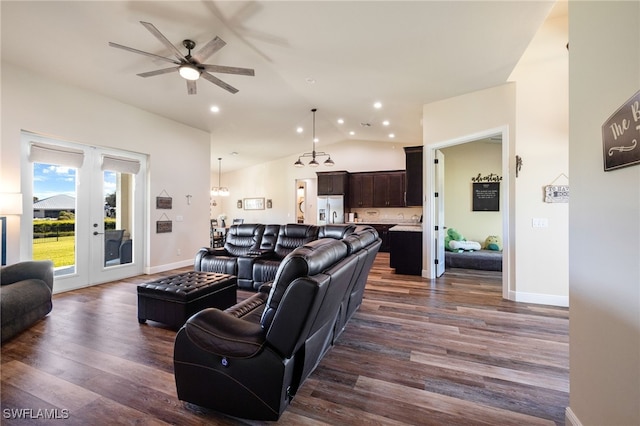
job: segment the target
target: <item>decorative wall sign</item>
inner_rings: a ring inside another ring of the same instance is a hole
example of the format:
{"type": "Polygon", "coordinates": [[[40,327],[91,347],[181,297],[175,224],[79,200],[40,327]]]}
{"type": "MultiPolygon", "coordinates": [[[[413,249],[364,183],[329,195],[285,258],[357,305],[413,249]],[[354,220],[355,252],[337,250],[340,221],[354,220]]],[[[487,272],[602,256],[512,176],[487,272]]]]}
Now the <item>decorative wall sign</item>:
{"type": "Polygon", "coordinates": [[[545,191],[545,203],[569,203],[569,185],[548,185],[544,187],[545,191]]]}
{"type": "Polygon", "coordinates": [[[159,233],[171,233],[172,231],[172,221],[170,220],[166,220],[164,221],[157,221],[156,224],[156,232],[159,233]]]}
{"type": "Polygon", "coordinates": [[[245,198],[244,201],[244,209],[247,210],[264,210],[265,206],[264,201],[265,203],[265,198],[245,198]]]}
{"type": "Polygon", "coordinates": [[[500,197],[500,183],[473,183],[473,192],[472,196],[473,202],[473,211],[499,211],[500,197]]]}
{"type": "Polygon", "coordinates": [[[478,173],[477,176],[471,177],[471,181],[475,183],[488,182],[499,182],[502,180],[502,176],[497,175],[492,173],[483,176],[481,173],[478,173]]]}
{"type": "Polygon", "coordinates": [[[160,194],[161,195],[156,197],[156,208],[159,209],[172,209],[172,199],[166,191],[167,190],[163,190],[160,194]],[[167,196],[162,196],[163,194],[167,196]]]}
{"type": "Polygon", "coordinates": [[[640,148],[639,144],[640,136],[640,91],[638,91],[617,110],[602,126],[603,149],[604,163],[604,170],[607,171],[640,163],[640,148]]]}

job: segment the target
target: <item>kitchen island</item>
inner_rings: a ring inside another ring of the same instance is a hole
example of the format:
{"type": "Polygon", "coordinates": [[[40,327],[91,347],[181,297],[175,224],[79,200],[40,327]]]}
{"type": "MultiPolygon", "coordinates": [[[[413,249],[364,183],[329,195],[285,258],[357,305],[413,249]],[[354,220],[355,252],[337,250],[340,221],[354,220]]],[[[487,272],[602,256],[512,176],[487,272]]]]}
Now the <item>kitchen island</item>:
{"type": "Polygon", "coordinates": [[[395,269],[396,273],[408,275],[422,275],[422,224],[403,224],[394,226],[389,229],[390,252],[390,267],[395,269]]]}

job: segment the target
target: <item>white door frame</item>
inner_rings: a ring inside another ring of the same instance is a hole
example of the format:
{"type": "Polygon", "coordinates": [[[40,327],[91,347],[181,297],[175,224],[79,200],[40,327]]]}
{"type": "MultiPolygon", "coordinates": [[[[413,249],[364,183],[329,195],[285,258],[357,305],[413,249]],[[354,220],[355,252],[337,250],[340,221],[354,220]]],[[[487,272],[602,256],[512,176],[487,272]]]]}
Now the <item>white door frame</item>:
{"type": "Polygon", "coordinates": [[[435,220],[436,216],[434,199],[435,187],[435,171],[434,162],[436,155],[436,150],[451,146],[487,138],[498,134],[502,136],[502,184],[501,197],[503,254],[502,267],[502,297],[509,300],[510,290],[513,286],[514,268],[512,262],[511,231],[513,227],[511,216],[512,206],[511,202],[512,198],[511,189],[512,185],[510,171],[510,137],[507,125],[496,128],[489,129],[476,133],[462,136],[452,139],[431,144],[424,150],[425,160],[424,178],[423,185],[425,192],[423,210],[423,246],[425,250],[423,254],[423,268],[422,277],[435,280],[436,276],[435,260],[437,255],[433,242],[436,237],[435,230],[435,220]]]}

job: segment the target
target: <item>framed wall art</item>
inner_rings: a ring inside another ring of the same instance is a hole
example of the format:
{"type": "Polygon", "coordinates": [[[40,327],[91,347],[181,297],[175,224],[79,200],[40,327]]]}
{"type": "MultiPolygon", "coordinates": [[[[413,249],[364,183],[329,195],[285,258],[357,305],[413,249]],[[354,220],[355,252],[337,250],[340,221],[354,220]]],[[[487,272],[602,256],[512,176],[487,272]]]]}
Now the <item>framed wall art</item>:
{"type": "Polygon", "coordinates": [[[265,208],[265,199],[263,198],[244,198],[243,202],[245,211],[246,210],[264,210],[265,208]]]}

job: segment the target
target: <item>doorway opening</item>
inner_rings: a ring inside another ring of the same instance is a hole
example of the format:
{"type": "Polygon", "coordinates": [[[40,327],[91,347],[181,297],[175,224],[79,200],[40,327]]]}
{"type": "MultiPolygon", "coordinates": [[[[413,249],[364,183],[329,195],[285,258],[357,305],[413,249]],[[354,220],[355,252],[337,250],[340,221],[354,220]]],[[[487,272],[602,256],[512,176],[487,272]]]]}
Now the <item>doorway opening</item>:
{"type": "Polygon", "coordinates": [[[445,261],[444,239],[447,227],[453,227],[471,241],[477,241],[484,248],[486,237],[496,235],[502,240],[502,294],[507,299],[511,283],[512,269],[510,262],[510,211],[509,146],[508,133],[505,127],[447,141],[432,146],[426,151],[427,159],[426,174],[427,178],[425,187],[430,195],[425,214],[425,229],[423,242],[425,249],[425,277],[433,279],[445,272],[443,265],[445,261]],[[491,211],[478,211],[473,209],[473,182],[489,180],[493,183],[499,183],[499,212],[491,211]],[[435,160],[442,156],[439,161],[446,164],[446,176],[438,167],[435,160]],[[447,153],[452,154],[451,161],[447,161],[447,153]],[[489,164],[484,165],[480,162],[484,158],[489,164]],[[465,151],[469,152],[465,158],[465,151]]]}

